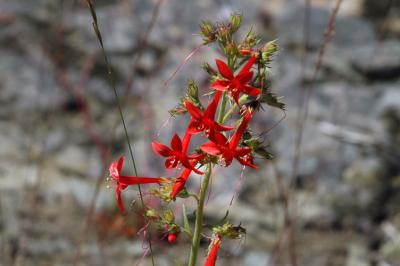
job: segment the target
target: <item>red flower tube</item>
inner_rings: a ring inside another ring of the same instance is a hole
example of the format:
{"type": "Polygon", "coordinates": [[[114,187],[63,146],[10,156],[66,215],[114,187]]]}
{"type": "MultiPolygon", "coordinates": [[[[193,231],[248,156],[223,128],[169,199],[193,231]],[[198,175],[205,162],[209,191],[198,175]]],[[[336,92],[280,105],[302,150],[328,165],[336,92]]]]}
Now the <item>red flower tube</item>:
{"type": "Polygon", "coordinates": [[[116,161],[112,162],[109,168],[109,174],[115,182],[116,184],[116,194],[118,205],[122,213],[126,212],[125,211],[122,198],[121,191],[125,189],[130,185],[146,184],[153,183],[158,183],[163,182],[161,178],[144,177],[130,176],[125,176],[121,175],[121,172],[125,157],[121,156],[118,161],[116,161]]]}
{"type": "Polygon", "coordinates": [[[184,187],[191,172],[191,170],[186,168],[182,173],[181,176],[179,176],[175,182],[175,183],[172,189],[171,196],[172,199],[175,199],[177,195],[184,187]]]}
{"type": "Polygon", "coordinates": [[[207,256],[204,266],[215,266],[215,265],[217,258],[218,253],[220,246],[221,241],[221,237],[218,235],[214,241],[210,244],[212,245],[210,250],[207,256]]]}

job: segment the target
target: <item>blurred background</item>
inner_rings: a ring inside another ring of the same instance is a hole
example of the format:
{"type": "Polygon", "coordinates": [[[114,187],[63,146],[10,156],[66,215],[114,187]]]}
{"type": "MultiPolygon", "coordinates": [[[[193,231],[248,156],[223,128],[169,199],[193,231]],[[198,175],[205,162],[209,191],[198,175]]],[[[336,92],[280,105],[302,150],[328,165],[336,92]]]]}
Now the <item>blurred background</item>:
{"type": "MultiPolygon", "coordinates": [[[[255,117],[252,128],[256,132],[265,132],[264,137],[275,157],[273,161],[258,160],[259,170],[246,169],[243,173],[237,164],[228,170],[218,168],[214,173],[205,213],[207,222],[218,223],[229,208],[229,221],[247,228],[247,236],[241,240],[224,240],[217,265],[308,265],[387,266],[400,264],[400,2],[395,0],[345,0],[341,2],[332,40],[326,44],[318,74],[313,78],[325,29],[336,0],[250,0],[188,1],[166,0],[95,0],[98,18],[122,101],[122,105],[140,176],[174,175],[163,171],[163,160],[152,153],[150,143],[154,138],[166,143],[174,132],[183,132],[187,118],[169,119],[168,110],[174,107],[185,92],[187,78],[195,79],[201,86],[201,93],[208,92],[207,74],[199,66],[204,62],[212,63],[219,55],[214,47],[202,47],[178,72],[168,84],[164,84],[189,53],[201,43],[198,25],[203,20],[222,21],[235,11],[244,15],[242,34],[252,25],[265,42],[276,39],[280,48],[270,68],[271,90],[282,97],[287,106],[286,116],[281,110],[269,107],[255,117]],[[301,105],[309,107],[308,118],[299,127],[298,116],[301,105]],[[295,152],[301,127],[303,131],[300,154],[295,152]]],[[[0,265],[150,265],[149,258],[141,259],[144,252],[140,230],[144,224],[140,216],[136,189],[124,190],[125,205],[130,207],[129,217],[122,217],[118,211],[113,187],[107,188],[107,166],[122,154],[128,157],[123,170],[131,175],[133,170],[115,99],[107,79],[106,68],[91,26],[91,16],[83,0],[2,0],[0,4],[0,265]]],[[[185,265],[189,249],[189,239],[182,234],[176,245],[170,245],[161,234],[153,233],[156,265],[185,265]]],[[[174,206],[179,221],[183,201],[192,220],[193,205],[190,200],[179,200],[174,206]]],[[[191,176],[189,189],[198,189],[199,178],[191,176]]],[[[204,241],[200,255],[203,261],[208,242],[204,241]]],[[[156,207],[156,202],[146,194],[145,199],[156,207]]]]}

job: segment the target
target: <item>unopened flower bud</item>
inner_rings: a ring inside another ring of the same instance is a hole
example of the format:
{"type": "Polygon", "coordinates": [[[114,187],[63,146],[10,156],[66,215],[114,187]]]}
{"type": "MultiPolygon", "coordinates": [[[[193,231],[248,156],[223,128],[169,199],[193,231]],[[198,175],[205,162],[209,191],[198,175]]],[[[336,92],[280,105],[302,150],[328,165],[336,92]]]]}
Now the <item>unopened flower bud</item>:
{"type": "Polygon", "coordinates": [[[145,218],[146,216],[149,220],[153,220],[153,221],[158,219],[158,215],[156,211],[153,209],[148,209],[145,213],[145,218]]]}
{"type": "Polygon", "coordinates": [[[217,71],[211,67],[212,66],[208,63],[203,63],[202,68],[211,76],[215,76],[217,75],[217,71]]]}
{"type": "Polygon", "coordinates": [[[226,45],[225,50],[226,54],[230,56],[233,56],[237,54],[238,53],[238,49],[235,43],[235,42],[232,41],[226,45]]]}
{"type": "Polygon", "coordinates": [[[170,244],[174,244],[176,242],[177,238],[177,234],[176,233],[172,233],[168,235],[168,241],[170,244]]]}
{"type": "Polygon", "coordinates": [[[164,213],[164,218],[166,222],[167,223],[169,224],[173,223],[175,218],[173,213],[172,210],[166,210],[164,213]]]}
{"type": "Polygon", "coordinates": [[[276,42],[276,40],[266,43],[263,47],[262,47],[260,51],[261,51],[261,59],[266,62],[270,62],[271,58],[276,51],[278,50],[278,46],[276,42]]]}
{"type": "Polygon", "coordinates": [[[217,34],[221,43],[224,45],[230,40],[231,40],[231,36],[230,27],[226,27],[228,26],[221,24],[218,28],[217,34]]]}
{"type": "Polygon", "coordinates": [[[214,233],[219,235],[227,237],[233,239],[237,239],[241,237],[242,235],[246,233],[246,229],[240,226],[233,226],[233,225],[229,223],[226,223],[222,226],[216,227],[213,229],[214,233]]]}
{"type": "Polygon", "coordinates": [[[207,44],[215,41],[216,39],[216,31],[214,25],[207,21],[203,21],[200,26],[200,29],[203,36],[204,43],[207,44]]]}
{"type": "Polygon", "coordinates": [[[234,14],[232,15],[231,15],[230,19],[231,29],[231,33],[235,33],[239,28],[241,24],[242,20],[242,15],[238,14],[234,14]]]}

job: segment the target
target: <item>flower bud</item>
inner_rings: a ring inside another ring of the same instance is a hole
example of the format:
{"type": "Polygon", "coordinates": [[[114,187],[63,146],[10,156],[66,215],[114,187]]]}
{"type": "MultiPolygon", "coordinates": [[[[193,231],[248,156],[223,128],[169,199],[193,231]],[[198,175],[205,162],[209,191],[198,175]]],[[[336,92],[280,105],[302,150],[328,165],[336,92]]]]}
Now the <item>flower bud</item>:
{"type": "Polygon", "coordinates": [[[229,223],[225,223],[223,226],[219,226],[214,228],[213,230],[215,234],[219,235],[233,239],[237,239],[241,237],[242,235],[246,233],[246,229],[240,226],[241,225],[235,226],[233,226],[233,225],[229,223]]]}
{"type": "Polygon", "coordinates": [[[230,18],[231,29],[231,33],[235,33],[239,28],[241,24],[242,20],[242,15],[240,14],[232,14],[230,18]]]}
{"type": "Polygon", "coordinates": [[[158,220],[159,217],[158,216],[157,212],[153,209],[148,209],[145,213],[145,217],[149,218],[148,219],[153,221],[158,220]]]}
{"type": "Polygon", "coordinates": [[[276,40],[274,40],[267,43],[262,47],[260,51],[261,51],[261,59],[265,62],[267,63],[271,61],[271,58],[276,51],[278,50],[278,46],[276,42],[276,40]]]}
{"type": "Polygon", "coordinates": [[[172,233],[168,235],[168,241],[170,244],[174,244],[176,242],[177,238],[177,234],[176,233],[172,233]]]}
{"type": "Polygon", "coordinates": [[[166,223],[171,224],[173,223],[175,218],[173,213],[172,210],[169,209],[165,211],[164,214],[164,219],[166,223]]]}
{"type": "Polygon", "coordinates": [[[204,44],[208,44],[215,41],[216,39],[216,31],[214,25],[207,21],[203,21],[200,26],[200,29],[203,37],[204,43],[204,44]]]}
{"type": "Polygon", "coordinates": [[[216,70],[212,68],[210,64],[208,63],[203,63],[202,68],[211,76],[216,76],[218,74],[216,70]]]}
{"type": "Polygon", "coordinates": [[[225,25],[221,24],[222,25],[219,25],[217,32],[218,37],[221,43],[225,46],[227,43],[227,42],[231,40],[231,32],[230,27],[229,27],[225,25]]]}
{"type": "Polygon", "coordinates": [[[225,53],[229,56],[233,56],[237,54],[238,53],[238,49],[234,41],[232,41],[226,45],[225,49],[225,53]]]}

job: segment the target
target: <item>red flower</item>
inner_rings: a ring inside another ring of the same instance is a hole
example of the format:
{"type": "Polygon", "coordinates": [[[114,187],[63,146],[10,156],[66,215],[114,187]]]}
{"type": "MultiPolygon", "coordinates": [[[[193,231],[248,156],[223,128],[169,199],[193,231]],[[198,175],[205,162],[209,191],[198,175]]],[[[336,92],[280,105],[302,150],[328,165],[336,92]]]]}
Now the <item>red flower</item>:
{"type": "Polygon", "coordinates": [[[215,95],[213,100],[205,110],[203,114],[200,109],[189,101],[186,101],[185,104],[187,110],[192,117],[191,121],[188,128],[188,133],[195,134],[200,132],[205,131],[207,135],[214,132],[228,131],[233,129],[233,127],[225,126],[218,124],[214,119],[217,107],[221,96],[221,92],[217,91],[215,95]]]}
{"type": "Polygon", "coordinates": [[[131,176],[125,176],[121,175],[121,171],[125,157],[121,156],[118,161],[116,161],[112,162],[109,168],[109,172],[110,176],[116,183],[116,191],[117,201],[120,209],[123,214],[125,212],[122,199],[121,191],[125,189],[130,185],[146,184],[151,183],[159,183],[163,180],[160,178],[143,177],[131,176]]]}
{"type": "Polygon", "coordinates": [[[253,76],[253,72],[250,70],[256,59],[253,55],[239,73],[236,77],[229,66],[222,61],[218,59],[216,61],[217,66],[220,73],[226,80],[217,80],[212,84],[212,88],[219,91],[227,91],[232,97],[237,104],[239,104],[239,97],[241,92],[248,95],[253,96],[259,95],[263,91],[260,89],[252,86],[248,84],[251,80],[253,76]]]}
{"type": "Polygon", "coordinates": [[[168,242],[171,244],[174,244],[176,242],[177,238],[177,234],[175,233],[171,233],[170,235],[169,233],[167,240],[168,238],[168,242]]]}
{"type": "Polygon", "coordinates": [[[241,123],[229,142],[226,137],[219,133],[214,134],[212,138],[212,142],[209,142],[202,145],[201,148],[205,153],[216,156],[221,155],[224,165],[227,166],[231,164],[234,157],[238,161],[243,165],[247,165],[253,168],[257,168],[257,166],[253,164],[253,158],[251,154],[252,150],[250,147],[237,148],[238,145],[245,131],[250,120],[252,115],[250,111],[247,111],[241,123]]]}
{"type": "Polygon", "coordinates": [[[212,246],[207,256],[204,266],[215,266],[216,261],[221,242],[221,238],[222,237],[218,236],[217,237],[211,244],[212,246]]]}
{"type": "Polygon", "coordinates": [[[171,198],[175,200],[175,199],[177,195],[184,187],[191,172],[191,170],[187,168],[185,168],[180,177],[178,177],[172,189],[171,196],[171,198]]]}
{"type": "Polygon", "coordinates": [[[155,153],[168,158],[165,162],[165,167],[169,169],[172,168],[176,168],[180,162],[184,167],[185,167],[199,174],[203,174],[203,172],[199,170],[194,167],[195,164],[191,164],[189,160],[193,160],[196,162],[205,156],[203,154],[199,154],[187,155],[186,153],[190,142],[191,134],[186,133],[182,143],[180,138],[176,133],[171,140],[171,149],[163,144],[156,142],[152,142],[152,147],[155,153]]]}

